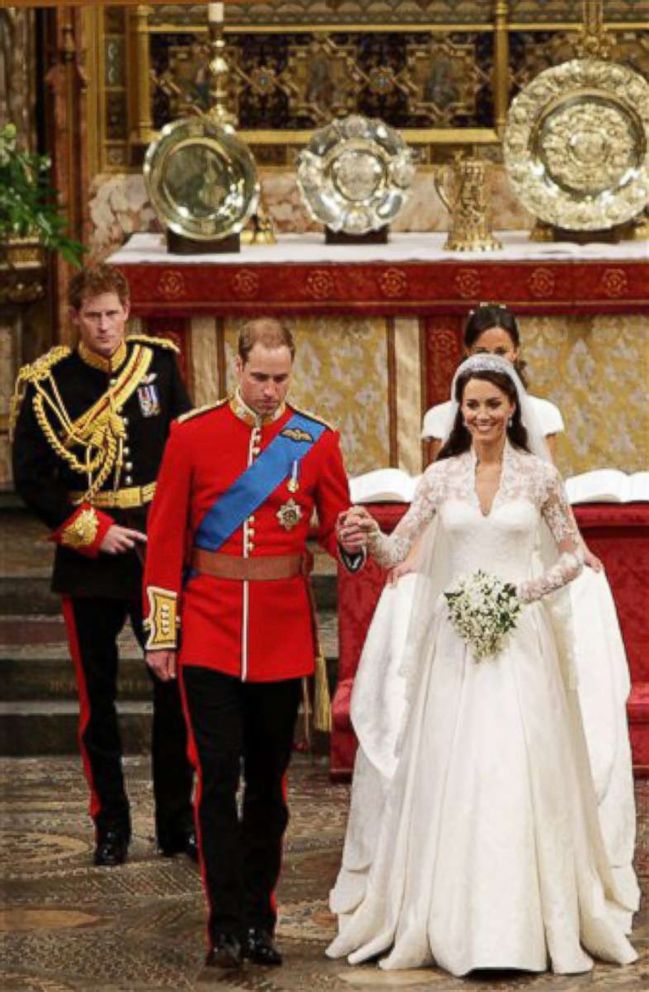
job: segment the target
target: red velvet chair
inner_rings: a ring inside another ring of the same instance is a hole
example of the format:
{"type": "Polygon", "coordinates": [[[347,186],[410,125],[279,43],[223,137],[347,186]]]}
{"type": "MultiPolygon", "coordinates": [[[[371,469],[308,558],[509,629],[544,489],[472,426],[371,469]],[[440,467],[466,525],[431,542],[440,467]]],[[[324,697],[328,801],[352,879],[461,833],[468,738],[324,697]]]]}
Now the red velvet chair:
{"type": "MultiPolygon", "coordinates": [[[[649,503],[607,504],[575,506],[575,513],[586,542],[604,563],[615,601],[628,657],[632,685],[628,709],[635,774],[649,777],[649,503]]],[[[350,721],[350,699],[355,674],[368,627],[385,581],[386,572],[370,560],[361,572],[352,576],[341,567],[338,572],[339,648],[338,682],[333,702],[333,723],[331,737],[330,772],[333,779],[347,779],[352,771],[357,742],[350,721]]],[[[374,504],[368,508],[384,530],[390,533],[407,508],[406,504],[374,504]]]]}

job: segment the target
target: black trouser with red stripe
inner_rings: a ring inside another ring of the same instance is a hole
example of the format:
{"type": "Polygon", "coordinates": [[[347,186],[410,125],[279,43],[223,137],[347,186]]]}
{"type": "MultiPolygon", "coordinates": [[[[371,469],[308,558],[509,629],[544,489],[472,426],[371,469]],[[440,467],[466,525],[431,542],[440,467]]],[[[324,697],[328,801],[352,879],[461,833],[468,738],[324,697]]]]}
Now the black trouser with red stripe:
{"type": "MultiPolygon", "coordinates": [[[[118,664],[117,638],[128,618],[139,643],[143,647],[142,607],[139,600],[96,597],[64,597],[63,604],[70,649],[76,673],[80,704],[79,738],[86,776],[91,790],[90,812],[99,834],[113,828],[130,837],[130,816],[122,770],[122,751],[116,707],[118,664]]],[[[187,733],[177,681],[163,682],[148,670],[153,684],[152,773],[155,803],[156,835],[161,843],[192,826],[191,792],[192,788],[192,770],[187,755],[187,733]]]]}
{"type": "Polygon", "coordinates": [[[191,750],[197,769],[196,815],[203,876],[209,909],[208,934],[212,942],[216,933],[225,933],[241,938],[247,927],[258,927],[273,932],[276,920],[274,890],[280,872],[283,836],[288,820],[284,778],[290,760],[301,687],[300,678],[273,682],[245,682],[220,672],[196,666],[186,666],[180,671],[191,735],[191,750]],[[242,764],[244,779],[243,801],[240,814],[236,800],[242,764]]]}

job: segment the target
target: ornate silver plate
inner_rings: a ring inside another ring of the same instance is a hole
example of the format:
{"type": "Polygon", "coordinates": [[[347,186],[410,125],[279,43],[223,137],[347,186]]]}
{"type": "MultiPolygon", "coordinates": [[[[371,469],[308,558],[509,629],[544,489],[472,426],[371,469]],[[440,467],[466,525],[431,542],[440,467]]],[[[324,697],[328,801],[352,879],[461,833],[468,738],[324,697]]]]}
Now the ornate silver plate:
{"type": "Polygon", "coordinates": [[[333,230],[353,235],[361,235],[389,224],[397,215],[406,202],[415,171],[412,151],[398,133],[378,119],[367,119],[357,114],[343,119],[338,119],[314,133],[308,145],[298,156],[298,185],[312,218],[333,230]]]}
{"type": "Polygon", "coordinates": [[[508,114],[504,139],[504,161],[512,186],[524,206],[543,221],[570,230],[606,229],[629,220],[640,212],[649,200],[649,84],[641,75],[619,64],[593,59],[577,59],[548,69],[538,75],[514,100],[508,114]]]}
{"type": "Polygon", "coordinates": [[[196,240],[220,239],[239,232],[256,208],[259,192],[255,161],[246,144],[240,140],[232,130],[218,126],[205,117],[180,119],[165,126],[158,137],[147,149],[144,165],[144,176],[149,196],[159,219],[175,233],[196,240]]]}

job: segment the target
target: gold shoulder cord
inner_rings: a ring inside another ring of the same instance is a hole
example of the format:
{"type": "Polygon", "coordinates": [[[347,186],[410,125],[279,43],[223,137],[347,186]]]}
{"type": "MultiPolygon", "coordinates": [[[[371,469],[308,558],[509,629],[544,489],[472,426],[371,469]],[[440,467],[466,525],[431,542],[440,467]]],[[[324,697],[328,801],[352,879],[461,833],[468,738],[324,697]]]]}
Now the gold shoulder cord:
{"type": "Polygon", "coordinates": [[[92,482],[87,495],[100,488],[110,473],[117,457],[118,441],[108,424],[100,424],[87,441],[77,436],[52,375],[53,365],[71,353],[67,346],[57,346],[32,364],[25,366],[20,370],[11,404],[11,431],[12,437],[26,385],[31,383],[34,387],[33,409],[38,424],[51,448],[73,471],[86,476],[92,482]],[[58,437],[47,416],[46,405],[62,427],[68,445],[77,443],[85,448],[86,458],[82,462],[58,437]],[[52,395],[47,394],[46,384],[50,386],[52,395]],[[92,455],[93,448],[97,453],[92,455]]]}
{"type": "Polygon", "coordinates": [[[31,383],[35,385],[42,380],[50,377],[52,367],[72,352],[68,346],[58,346],[53,348],[34,362],[23,366],[19,371],[10,404],[10,422],[9,427],[10,439],[13,440],[15,428],[27,385],[31,383]]]}

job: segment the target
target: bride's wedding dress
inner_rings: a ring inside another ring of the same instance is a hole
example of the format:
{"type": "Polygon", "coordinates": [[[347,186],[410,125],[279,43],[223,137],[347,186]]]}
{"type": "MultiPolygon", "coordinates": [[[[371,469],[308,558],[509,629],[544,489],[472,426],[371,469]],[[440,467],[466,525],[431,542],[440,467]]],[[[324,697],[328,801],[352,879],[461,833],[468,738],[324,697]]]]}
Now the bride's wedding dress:
{"type": "Polygon", "coordinates": [[[424,474],[411,508],[392,535],[375,537],[372,553],[386,567],[400,561],[427,524],[435,549],[418,583],[407,647],[395,671],[395,655],[375,621],[372,625],[354,689],[352,715],[359,742],[343,861],[330,901],[338,917],[339,933],[326,953],[356,963],[380,954],[383,969],[412,968],[434,963],[458,976],[477,968],[505,968],[572,973],[590,969],[593,957],[622,964],[637,958],[626,936],[636,904],[636,890],[625,891],[611,872],[601,835],[570,654],[556,602],[558,591],[579,572],[579,539],[556,468],[506,445],[500,486],[488,515],[482,513],[475,490],[475,459],[471,452],[433,464],[424,474]],[[480,568],[516,584],[527,604],[498,656],[477,663],[450,623],[441,589],[480,568]],[[541,576],[533,577],[534,544],[542,520],[546,523],[561,554],[541,576]]]}
{"type": "MultiPolygon", "coordinates": [[[[627,659],[612,593],[605,573],[586,567],[569,587],[570,604],[575,638],[575,666],[578,673],[579,699],[598,806],[598,814],[609,861],[617,877],[629,892],[637,889],[633,866],[635,838],[635,811],[632,760],[627,721],[626,706],[631,687],[627,659]]],[[[389,637],[397,651],[404,642],[411,603],[413,578],[409,575],[399,580],[398,591],[386,590],[376,611],[385,636],[389,637]]],[[[530,416],[534,417],[542,437],[564,433],[565,427],[560,410],[547,400],[526,393],[530,416]]],[[[453,403],[448,401],[429,408],[424,417],[422,438],[443,440],[454,416],[453,403]]]]}

